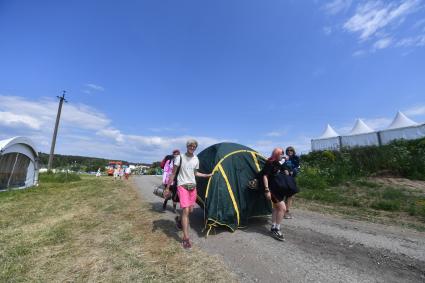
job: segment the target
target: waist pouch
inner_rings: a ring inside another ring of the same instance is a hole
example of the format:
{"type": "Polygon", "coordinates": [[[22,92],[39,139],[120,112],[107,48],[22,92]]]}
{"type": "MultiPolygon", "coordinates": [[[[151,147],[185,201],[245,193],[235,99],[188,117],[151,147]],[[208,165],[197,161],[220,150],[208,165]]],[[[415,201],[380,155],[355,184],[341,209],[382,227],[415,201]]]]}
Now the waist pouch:
{"type": "Polygon", "coordinates": [[[196,188],[196,184],[189,183],[189,184],[180,185],[183,187],[183,188],[189,191],[191,191],[195,189],[196,188]]]}

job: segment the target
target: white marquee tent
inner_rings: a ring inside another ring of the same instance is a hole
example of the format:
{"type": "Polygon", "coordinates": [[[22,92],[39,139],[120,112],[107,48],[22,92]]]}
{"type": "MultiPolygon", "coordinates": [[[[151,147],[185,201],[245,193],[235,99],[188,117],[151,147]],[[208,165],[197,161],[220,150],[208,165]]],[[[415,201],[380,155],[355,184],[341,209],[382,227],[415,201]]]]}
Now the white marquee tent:
{"type": "Polygon", "coordinates": [[[316,139],[311,140],[312,149],[313,151],[330,149],[331,150],[339,150],[340,148],[340,138],[338,133],[328,124],[325,130],[321,136],[316,139]]]}
{"type": "Polygon", "coordinates": [[[12,188],[25,188],[38,184],[38,153],[33,143],[30,139],[23,137],[15,137],[4,140],[0,140],[0,191],[12,188]]]}
{"type": "Polygon", "coordinates": [[[320,150],[337,150],[346,147],[346,148],[360,146],[384,145],[389,143],[394,140],[401,139],[416,139],[425,137],[425,124],[419,124],[406,117],[403,113],[399,111],[390,125],[386,129],[379,131],[375,131],[371,128],[362,120],[358,119],[350,132],[346,135],[339,136],[328,124],[324,133],[318,139],[312,139],[311,144],[313,151],[320,150]]]}
{"type": "Polygon", "coordinates": [[[401,112],[399,111],[392,122],[388,128],[384,130],[379,133],[381,140],[381,144],[389,144],[392,140],[401,139],[415,139],[425,137],[425,124],[421,125],[413,121],[407,117],[401,112]]]}
{"type": "Polygon", "coordinates": [[[379,145],[378,137],[376,132],[372,129],[361,119],[357,119],[354,126],[350,132],[347,136],[341,136],[341,143],[342,147],[368,146],[375,145],[379,145]]]}

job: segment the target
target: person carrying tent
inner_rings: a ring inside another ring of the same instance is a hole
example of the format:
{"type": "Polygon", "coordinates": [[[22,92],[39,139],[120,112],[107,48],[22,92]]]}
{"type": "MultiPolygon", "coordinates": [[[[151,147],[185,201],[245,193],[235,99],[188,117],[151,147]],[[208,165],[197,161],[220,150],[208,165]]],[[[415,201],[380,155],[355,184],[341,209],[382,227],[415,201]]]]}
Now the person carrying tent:
{"type": "MultiPolygon", "coordinates": [[[[172,174],[174,165],[174,159],[175,157],[180,155],[180,151],[177,149],[175,149],[172,155],[168,155],[165,157],[167,160],[164,165],[163,178],[163,185],[166,187],[172,174]]],[[[176,178],[177,176],[176,175],[172,182],[170,187],[171,191],[171,196],[164,199],[163,206],[163,210],[166,210],[166,208],[168,200],[172,199],[173,203],[173,210],[174,214],[176,211],[176,207],[178,202],[177,187],[177,182],[176,178]]]]}
{"type": "MultiPolygon", "coordinates": [[[[189,238],[189,215],[193,210],[197,195],[196,184],[196,177],[201,177],[208,178],[212,176],[212,174],[206,174],[198,172],[199,166],[199,159],[194,153],[198,145],[198,141],[191,139],[186,142],[187,149],[186,153],[175,157],[174,163],[173,172],[168,181],[167,187],[164,192],[165,197],[170,194],[170,186],[176,174],[177,174],[177,191],[180,202],[180,206],[182,209],[181,222],[183,233],[182,246],[186,249],[190,249],[192,245],[189,238]],[[178,175],[177,172],[177,168],[180,168],[178,175]]],[[[178,216],[175,222],[179,222],[178,216]]]]}
{"type": "Polygon", "coordinates": [[[273,204],[272,215],[272,224],[270,232],[272,236],[278,240],[283,241],[284,237],[280,230],[280,226],[283,219],[286,208],[285,202],[283,201],[285,196],[285,189],[283,185],[285,176],[284,172],[282,172],[282,166],[280,163],[283,157],[283,148],[275,148],[272,153],[270,157],[267,161],[262,171],[263,178],[264,192],[267,199],[271,200],[273,204]]]}

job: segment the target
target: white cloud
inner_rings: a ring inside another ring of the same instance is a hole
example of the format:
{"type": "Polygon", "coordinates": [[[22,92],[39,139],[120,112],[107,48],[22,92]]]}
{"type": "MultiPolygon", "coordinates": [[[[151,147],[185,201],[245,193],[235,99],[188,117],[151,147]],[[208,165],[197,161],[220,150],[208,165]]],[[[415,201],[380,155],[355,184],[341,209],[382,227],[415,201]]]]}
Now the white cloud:
{"type": "MultiPolygon", "coordinates": [[[[199,145],[198,152],[208,146],[226,140],[202,136],[149,136],[129,134],[124,133],[113,125],[111,120],[106,115],[94,108],[85,105],[68,103],[63,105],[62,113],[56,149],[56,153],[99,157],[132,161],[150,162],[160,160],[166,153],[171,153],[174,148],[184,150],[186,141],[190,138],[198,139],[199,145]]],[[[50,144],[57,111],[58,101],[51,99],[42,98],[38,100],[31,100],[21,97],[0,95],[0,140],[14,136],[21,135],[33,139],[39,151],[48,152],[50,148],[50,144]]]]}
{"type": "Polygon", "coordinates": [[[392,42],[393,42],[392,38],[388,37],[377,40],[374,44],[373,47],[375,50],[379,49],[383,49],[389,47],[392,42]]]}
{"type": "Polygon", "coordinates": [[[359,38],[362,40],[366,40],[388,26],[388,25],[403,21],[407,15],[416,11],[420,8],[419,4],[420,0],[408,0],[397,3],[392,2],[388,3],[385,3],[381,1],[368,1],[358,5],[356,12],[343,26],[347,31],[360,34],[359,38]]]}
{"type": "Polygon", "coordinates": [[[18,115],[11,112],[4,112],[0,111],[0,125],[2,125],[10,127],[27,127],[33,129],[39,129],[41,125],[40,121],[34,118],[27,115],[18,115]]]}
{"type": "Polygon", "coordinates": [[[82,91],[87,94],[91,94],[95,92],[101,92],[105,91],[105,88],[102,86],[96,84],[90,83],[88,83],[84,85],[84,89],[82,91]]]}
{"type": "Polygon", "coordinates": [[[420,106],[415,106],[408,109],[403,112],[408,116],[418,116],[425,115],[425,105],[418,105],[420,106]]]}
{"type": "Polygon", "coordinates": [[[355,57],[357,57],[362,56],[366,54],[366,51],[364,50],[359,50],[355,51],[352,55],[355,57]]]}
{"type": "Polygon", "coordinates": [[[323,6],[325,7],[323,7],[327,13],[334,15],[347,10],[350,8],[352,1],[353,0],[334,0],[323,6]]]}
{"type": "Polygon", "coordinates": [[[86,86],[87,87],[92,90],[99,91],[104,91],[105,89],[105,88],[99,85],[93,84],[94,83],[90,83],[86,84],[86,86]]]}
{"type": "Polygon", "coordinates": [[[418,47],[425,46],[425,34],[424,34],[416,36],[404,38],[398,41],[397,46],[402,47],[418,47]]]}
{"type": "Polygon", "coordinates": [[[323,30],[324,34],[327,35],[331,35],[333,31],[333,28],[328,26],[326,27],[324,27],[323,30]]]}
{"type": "Polygon", "coordinates": [[[271,131],[273,132],[266,133],[266,136],[271,137],[280,137],[285,133],[275,131],[271,131]]]}

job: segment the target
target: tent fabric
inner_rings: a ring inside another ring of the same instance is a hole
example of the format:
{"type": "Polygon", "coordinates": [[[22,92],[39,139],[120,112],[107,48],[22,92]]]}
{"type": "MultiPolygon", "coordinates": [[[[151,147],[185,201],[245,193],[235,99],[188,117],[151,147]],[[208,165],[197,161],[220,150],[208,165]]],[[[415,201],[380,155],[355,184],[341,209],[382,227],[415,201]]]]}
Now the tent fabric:
{"type": "Polygon", "coordinates": [[[322,134],[318,139],[325,139],[332,138],[340,136],[339,135],[328,123],[327,126],[325,130],[322,134]]]}
{"type": "Polygon", "coordinates": [[[336,137],[332,138],[320,139],[315,139],[311,140],[311,145],[312,151],[329,150],[339,150],[340,148],[340,137],[336,137]]]}
{"type": "Polygon", "coordinates": [[[248,186],[249,181],[257,177],[258,173],[264,166],[266,159],[257,152],[245,146],[234,143],[221,143],[208,147],[197,155],[200,161],[200,167],[199,171],[205,173],[213,173],[212,177],[208,179],[202,178],[197,178],[197,184],[198,196],[197,200],[199,205],[204,208],[206,225],[210,228],[221,225],[227,227],[232,231],[247,224],[250,217],[269,215],[271,212],[271,202],[266,199],[261,189],[250,189],[248,186]]]}
{"type": "Polygon", "coordinates": [[[419,124],[410,119],[402,113],[403,112],[398,111],[394,119],[387,129],[395,129],[413,126],[417,126],[419,124]]]}
{"type": "Polygon", "coordinates": [[[341,136],[341,147],[345,148],[349,148],[361,146],[378,146],[379,144],[379,140],[378,136],[376,132],[371,132],[373,133],[359,134],[357,135],[341,136]]]}
{"type": "Polygon", "coordinates": [[[355,124],[352,129],[348,135],[356,135],[368,133],[374,132],[374,130],[369,127],[363,120],[359,119],[357,119],[355,123],[355,124]]]}
{"type": "Polygon", "coordinates": [[[379,132],[380,138],[381,136],[381,143],[384,145],[389,143],[394,140],[403,139],[409,140],[413,139],[417,139],[425,137],[425,124],[422,124],[422,125],[406,127],[402,128],[390,129],[379,132]]]}
{"type": "Polygon", "coordinates": [[[4,190],[12,188],[25,188],[37,184],[38,180],[38,166],[37,162],[38,158],[38,154],[33,143],[30,139],[23,137],[15,137],[10,139],[0,141],[0,190],[4,190]]]}

